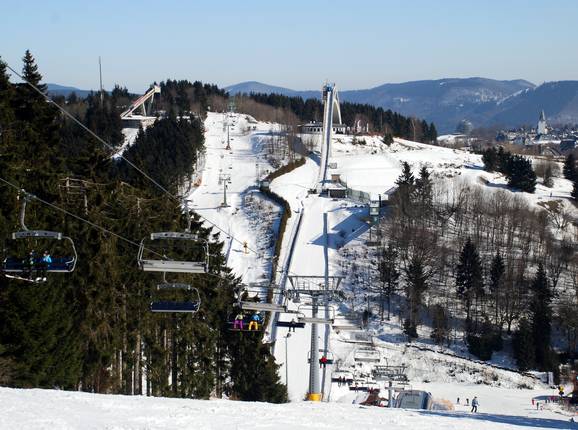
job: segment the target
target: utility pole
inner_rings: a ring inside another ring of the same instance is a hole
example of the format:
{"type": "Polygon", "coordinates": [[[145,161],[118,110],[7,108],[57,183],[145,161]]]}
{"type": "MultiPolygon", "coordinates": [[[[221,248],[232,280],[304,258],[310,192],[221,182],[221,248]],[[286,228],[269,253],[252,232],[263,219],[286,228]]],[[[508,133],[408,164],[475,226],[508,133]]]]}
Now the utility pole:
{"type": "Polygon", "coordinates": [[[104,98],[103,92],[102,75],[101,61],[101,57],[99,55],[99,67],[100,85],[100,100],[101,108],[103,108],[103,104],[104,98]]]}

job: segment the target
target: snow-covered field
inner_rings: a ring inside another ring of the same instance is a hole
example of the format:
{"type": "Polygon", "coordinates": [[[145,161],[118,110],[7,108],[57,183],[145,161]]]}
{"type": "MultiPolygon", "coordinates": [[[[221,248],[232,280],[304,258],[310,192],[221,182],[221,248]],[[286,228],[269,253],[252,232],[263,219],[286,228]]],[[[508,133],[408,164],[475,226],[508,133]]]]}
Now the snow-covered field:
{"type": "Polygon", "coordinates": [[[570,422],[568,417],[549,410],[537,410],[532,406],[526,391],[512,390],[464,390],[452,392],[452,387],[448,386],[447,391],[451,396],[477,393],[480,400],[480,414],[467,413],[465,405],[452,412],[391,409],[359,406],[348,403],[321,403],[297,402],[279,405],[221,400],[201,400],[158,398],[134,396],[100,395],[85,393],[35,389],[29,390],[0,388],[0,429],[13,430],[124,429],[169,429],[222,430],[264,429],[287,430],[314,429],[387,429],[391,430],[422,429],[458,429],[462,430],[485,429],[577,429],[578,425],[570,422]]]}

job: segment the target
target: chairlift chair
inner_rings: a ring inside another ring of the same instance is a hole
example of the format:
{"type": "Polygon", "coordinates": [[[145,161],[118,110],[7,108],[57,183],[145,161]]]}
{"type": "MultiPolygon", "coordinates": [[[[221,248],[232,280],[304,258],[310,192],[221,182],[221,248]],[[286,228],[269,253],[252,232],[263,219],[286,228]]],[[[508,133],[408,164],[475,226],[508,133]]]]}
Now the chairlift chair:
{"type": "Polygon", "coordinates": [[[304,322],[294,321],[283,321],[279,320],[275,322],[275,326],[279,327],[292,328],[305,328],[305,324],[304,322]]]}
{"type": "Polygon", "coordinates": [[[381,362],[381,356],[380,352],[376,349],[372,348],[357,348],[354,352],[354,361],[359,362],[381,362]]]}
{"type": "MultiPolygon", "coordinates": [[[[2,270],[5,276],[9,278],[33,282],[41,282],[45,281],[45,277],[33,279],[32,272],[36,271],[40,273],[70,273],[75,270],[78,257],[74,242],[70,237],[64,235],[60,232],[43,230],[29,230],[25,224],[25,220],[26,206],[28,201],[33,196],[22,190],[23,197],[20,214],[20,223],[22,230],[11,234],[10,239],[16,241],[34,240],[63,241],[69,244],[72,254],[64,257],[51,257],[51,263],[44,263],[41,256],[21,258],[13,255],[8,255],[5,247],[5,255],[2,264],[2,270]]],[[[49,248],[47,247],[38,247],[38,249],[49,248]]]]}
{"type": "Polygon", "coordinates": [[[145,239],[141,240],[138,253],[138,265],[144,271],[153,272],[176,273],[180,273],[203,274],[208,272],[209,264],[209,250],[208,241],[199,239],[197,235],[184,232],[158,232],[150,234],[150,241],[186,241],[197,242],[202,241],[205,255],[203,261],[194,261],[172,260],[168,258],[164,259],[159,259],[145,258],[145,251],[147,251],[145,244],[145,239]]]}
{"type": "Polygon", "coordinates": [[[157,290],[185,290],[190,292],[190,299],[186,301],[170,301],[164,300],[151,302],[150,309],[152,313],[196,313],[200,309],[201,301],[200,295],[198,289],[186,283],[171,283],[167,282],[163,279],[163,283],[157,285],[157,290]]]}
{"type": "MultiPolygon", "coordinates": [[[[328,360],[324,363],[331,366],[334,362],[334,356],[332,352],[328,350],[327,351],[323,349],[319,349],[319,353],[321,354],[319,358],[319,364],[322,364],[320,360],[324,355],[327,359],[328,360]]],[[[307,362],[311,364],[311,351],[308,352],[308,357],[307,362]]]]}
{"type": "Polygon", "coordinates": [[[305,316],[305,311],[312,310],[312,305],[301,305],[297,308],[300,315],[298,318],[298,322],[314,324],[331,325],[333,324],[335,317],[335,311],[333,307],[329,306],[322,305],[318,306],[318,313],[324,312],[327,308],[329,311],[329,317],[309,317],[305,316]]]}

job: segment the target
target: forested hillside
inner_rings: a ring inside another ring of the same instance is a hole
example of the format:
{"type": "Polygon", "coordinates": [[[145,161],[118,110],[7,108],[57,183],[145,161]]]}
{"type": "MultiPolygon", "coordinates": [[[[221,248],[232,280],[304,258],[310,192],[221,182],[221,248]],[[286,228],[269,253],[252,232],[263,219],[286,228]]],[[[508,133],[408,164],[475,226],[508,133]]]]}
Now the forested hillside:
{"type": "MultiPolygon", "coordinates": [[[[355,121],[360,120],[371,125],[371,131],[381,134],[385,134],[425,143],[435,143],[437,138],[437,131],[435,125],[414,117],[404,116],[396,112],[367,104],[341,102],[340,107],[343,123],[349,126],[354,126],[355,121]]],[[[235,96],[241,99],[248,98],[262,104],[278,108],[283,108],[293,113],[301,122],[316,121],[322,121],[323,111],[323,102],[318,99],[310,98],[305,100],[298,96],[293,97],[277,94],[243,94],[235,96]]]]}
{"type": "MultiPolygon", "coordinates": [[[[54,387],[103,393],[139,394],[203,398],[225,394],[234,398],[280,402],[286,399],[285,387],[278,383],[275,363],[259,334],[231,332],[227,322],[232,310],[236,281],[225,266],[221,251],[223,245],[218,233],[202,226],[199,218],[193,217],[190,229],[209,242],[209,273],[201,275],[172,275],[172,282],[188,282],[200,292],[201,306],[197,314],[176,317],[150,313],[148,309],[162,275],[141,272],[137,266],[138,242],[154,231],[185,231],[190,214],[183,213],[181,202],[175,198],[185,179],[190,176],[197,154],[203,147],[203,125],[199,118],[184,121],[171,114],[190,110],[190,104],[178,102],[180,91],[163,99],[168,115],[140,134],[123,159],[115,160],[110,155],[122,142],[119,97],[129,95],[118,89],[107,95],[94,94],[85,99],[69,98],[66,107],[83,123],[111,144],[112,149],[103,146],[28,85],[11,83],[5,65],[0,63],[0,190],[0,234],[10,255],[24,259],[30,251],[47,249],[56,256],[67,251],[62,244],[54,245],[45,240],[14,241],[9,239],[10,232],[21,230],[18,219],[24,196],[20,188],[33,195],[27,206],[26,223],[29,228],[58,231],[73,239],[78,253],[77,269],[71,274],[49,274],[46,282],[34,283],[0,277],[0,384],[16,387],[54,387]],[[128,164],[127,159],[166,189],[167,194],[128,164]]],[[[43,91],[42,78],[31,54],[27,51],[24,58],[23,77],[43,91]]],[[[213,89],[194,83],[196,101],[205,106],[201,93],[213,89]]],[[[167,95],[180,84],[166,81],[167,95]]],[[[204,252],[196,248],[177,252],[204,252]]]]}

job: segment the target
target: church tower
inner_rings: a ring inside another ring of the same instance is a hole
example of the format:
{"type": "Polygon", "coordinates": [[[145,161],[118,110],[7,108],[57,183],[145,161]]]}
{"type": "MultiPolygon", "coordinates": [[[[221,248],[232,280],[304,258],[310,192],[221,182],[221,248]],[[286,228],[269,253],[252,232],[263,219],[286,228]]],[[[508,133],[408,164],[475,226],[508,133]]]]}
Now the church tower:
{"type": "Polygon", "coordinates": [[[542,109],[538,123],[537,130],[537,134],[539,135],[543,135],[547,134],[547,125],[544,111],[542,109]]]}

